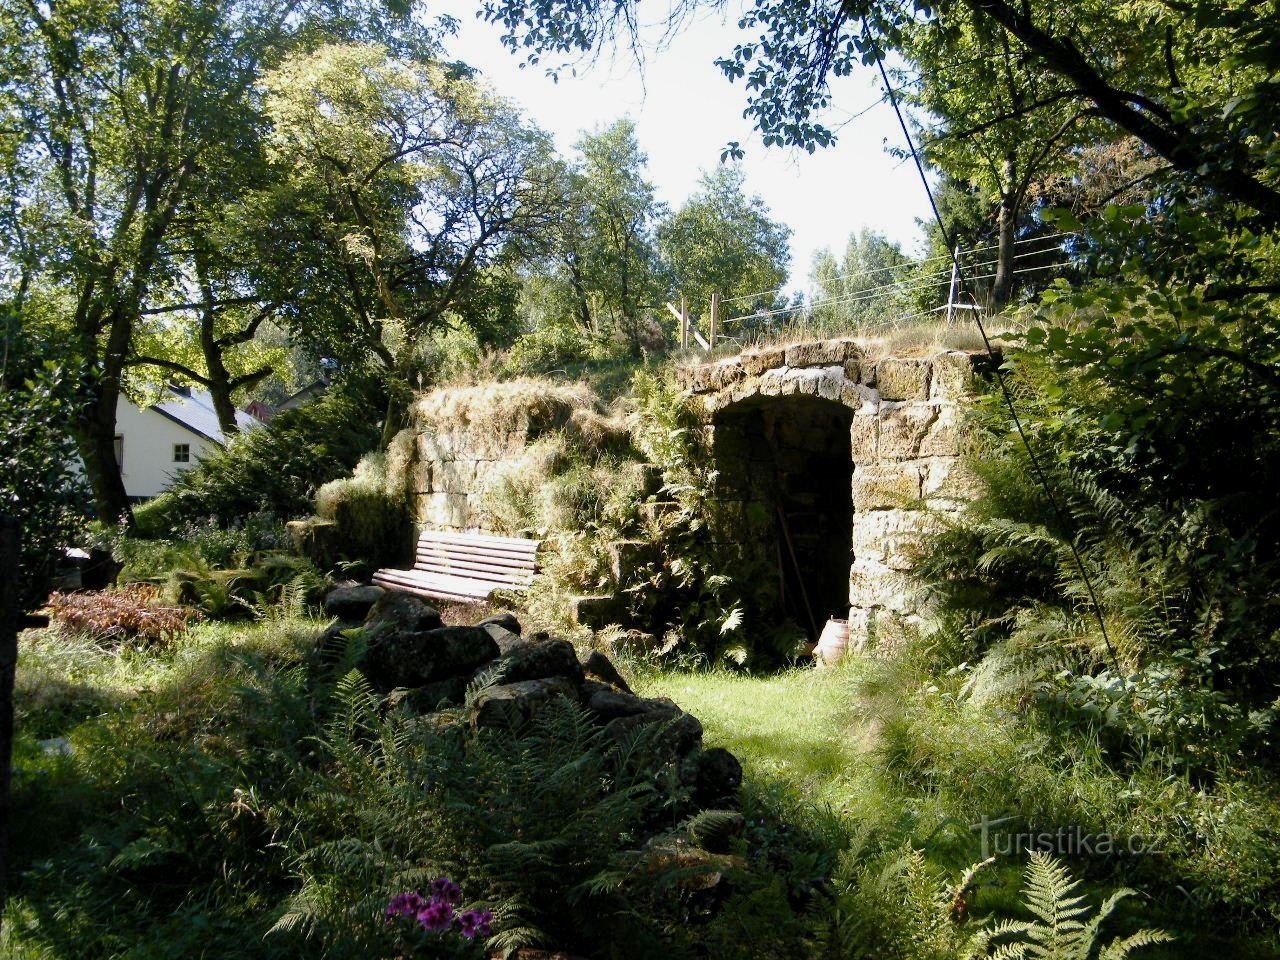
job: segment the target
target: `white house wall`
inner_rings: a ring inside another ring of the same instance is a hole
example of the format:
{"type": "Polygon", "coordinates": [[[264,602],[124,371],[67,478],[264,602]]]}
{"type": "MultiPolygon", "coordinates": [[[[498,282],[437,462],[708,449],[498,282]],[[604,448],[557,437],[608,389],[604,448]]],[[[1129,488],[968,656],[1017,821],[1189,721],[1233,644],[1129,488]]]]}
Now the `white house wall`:
{"type": "Polygon", "coordinates": [[[127,495],[132,498],[145,498],[157,496],[168,488],[175,473],[194,467],[199,460],[212,451],[218,449],[218,444],[184,427],[151,408],[141,410],[122,396],[117,407],[116,436],[123,436],[123,454],[122,475],[127,495]],[[174,445],[188,443],[190,450],[190,462],[174,463],[174,445]]]}

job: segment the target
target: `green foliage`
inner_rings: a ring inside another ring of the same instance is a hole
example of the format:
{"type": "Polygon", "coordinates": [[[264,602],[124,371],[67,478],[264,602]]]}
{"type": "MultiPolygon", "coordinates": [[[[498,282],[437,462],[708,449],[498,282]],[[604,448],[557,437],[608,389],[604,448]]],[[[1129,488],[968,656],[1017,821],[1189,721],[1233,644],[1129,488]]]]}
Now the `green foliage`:
{"type": "Polygon", "coordinates": [[[322,484],[349,474],[363,456],[378,444],[377,422],[385,397],[376,386],[347,380],[307,406],[279,413],[266,427],[232,440],[226,449],[203,459],[194,469],[180,473],[171,489],[146,512],[148,532],[177,534],[186,524],[212,518],[220,525],[229,526],[265,511],[283,520],[310,512],[311,499],[322,484]]]}
{"type": "Polygon", "coordinates": [[[787,950],[804,931],[776,882],[737,855],[706,854],[687,841],[717,817],[686,818],[688,791],[673,766],[666,728],[659,724],[614,737],[578,706],[553,703],[521,732],[470,729],[460,716],[440,715],[430,721],[385,709],[352,665],[363,639],[353,634],[319,652],[317,623],[283,617],[248,626],[202,626],[165,652],[134,651],[113,655],[50,635],[24,645],[19,687],[20,717],[38,705],[46,711],[42,734],[66,736],[73,752],[51,755],[26,738],[18,751],[15,900],[6,919],[7,953],[94,958],[141,952],[149,956],[362,957],[436,948],[398,940],[401,930],[383,920],[388,897],[445,873],[461,883],[469,905],[495,911],[495,938],[488,944],[458,945],[458,956],[481,956],[493,949],[540,942],[590,956],[694,958],[705,939],[723,957],[754,956],[757,949],[787,950]],[[722,874],[729,878],[710,896],[699,889],[722,874]]]}
{"type": "Polygon", "coordinates": [[[993,960],[1020,960],[1025,957],[1040,960],[1089,960],[1095,956],[1100,960],[1123,960],[1142,947],[1169,942],[1172,938],[1162,931],[1146,929],[1104,943],[1100,941],[1102,923],[1110,917],[1121,900],[1135,894],[1132,890],[1122,889],[1110,895],[1093,916],[1085,896],[1079,893],[1080,880],[1073,880],[1064,866],[1046,854],[1033,852],[1026,871],[1025,905],[1034,918],[1031,922],[1001,921],[979,936],[983,947],[1001,941],[988,955],[993,960]]]}
{"type": "Polygon", "coordinates": [[[900,318],[916,314],[937,304],[924,302],[936,298],[937,287],[945,285],[945,280],[929,279],[929,272],[937,272],[936,267],[919,264],[882,236],[864,228],[861,232],[850,235],[843,257],[838,259],[828,250],[821,250],[815,255],[810,272],[813,300],[806,319],[816,332],[828,333],[872,330],[891,325],[900,318]]]}
{"type": "MultiPolygon", "coordinates": [[[[351,477],[331,481],[319,489],[316,496],[316,512],[322,518],[335,522],[336,532],[326,548],[333,553],[326,562],[361,561],[373,569],[405,565],[412,554],[412,525],[407,488],[407,457],[398,472],[388,465],[389,454],[377,452],[364,456],[351,477]]],[[[408,444],[412,444],[412,435],[406,431],[408,444]]]]}
{"type": "Polygon", "coordinates": [[[729,562],[712,537],[717,504],[712,497],[715,475],[707,442],[698,434],[705,428],[692,413],[670,373],[639,372],[632,386],[639,410],[633,430],[636,445],[649,464],[661,471],[662,489],[649,501],[655,503],[642,535],[653,547],[650,559],[624,587],[632,618],[664,638],[663,652],[751,667],[774,667],[795,655],[795,633],[760,613],[772,606],[762,595],[770,590],[769,561],[762,557],[739,557],[729,562]]]}
{"type": "Polygon", "coordinates": [[[786,281],[790,258],[789,247],[790,229],[772,220],[762,199],[744,194],[745,174],[735,166],[725,165],[702,175],[699,192],[658,226],[657,239],[676,294],[687,299],[693,323],[708,315],[712,293],[718,293],[726,304],[722,320],[780,306],[778,291],[786,281]]]}
{"type": "Polygon", "coordinates": [[[82,478],[74,472],[74,450],[67,431],[75,410],[74,397],[76,382],[73,368],[46,353],[48,345],[20,328],[16,315],[3,316],[3,338],[0,342],[0,423],[6,425],[0,438],[0,511],[18,521],[21,546],[18,605],[24,612],[42,604],[63,549],[69,546],[79,529],[86,494],[82,478]]]}

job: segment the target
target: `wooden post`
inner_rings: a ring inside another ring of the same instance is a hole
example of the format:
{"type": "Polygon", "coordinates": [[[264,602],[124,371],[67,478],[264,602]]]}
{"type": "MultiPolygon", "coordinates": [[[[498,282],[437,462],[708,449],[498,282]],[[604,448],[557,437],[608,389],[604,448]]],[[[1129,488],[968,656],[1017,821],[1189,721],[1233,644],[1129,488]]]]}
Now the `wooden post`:
{"type": "Polygon", "coordinates": [[[961,247],[957,244],[954,250],[951,280],[949,290],[946,314],[946,321],[949,326],[952,322],[955,306],[959,293],[959,260],[961,247]]]}
{"type": "Polygon", "coordinates": [[[714,349],[717,341],[718,318],[720,301],[720,293],[714,292],[711,297],[709,339],[710,349],[714,349]]]}
{"type": "Polygon", "coordinates": [[[686,296],[682,295],[680,309],[680,348],[683,350],[688,348],[689,338],[689,314],[686,296]]]}

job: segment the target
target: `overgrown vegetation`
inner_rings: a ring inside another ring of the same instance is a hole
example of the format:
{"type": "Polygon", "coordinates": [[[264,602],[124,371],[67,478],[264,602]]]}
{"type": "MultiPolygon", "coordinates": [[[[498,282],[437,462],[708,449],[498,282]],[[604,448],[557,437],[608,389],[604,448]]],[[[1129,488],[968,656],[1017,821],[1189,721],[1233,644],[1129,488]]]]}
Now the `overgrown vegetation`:
{"type": "Polygon", "coordinates": [[[378,445],[377,419],[386,398],[377,385],[358,379],[347,380],[307,406],[282,412],[268,426],[237,438],[226,449],[205,458],[195,468],[179,473],[169,491],[146,504],[137,514],[138,535],[151,538],[175,537],[187,523],[211,518],[223,527],[246,524],[246,518],[268,514],[279,523],[308,512],[318,487],[350,474],[362,457],[378,445]]]}

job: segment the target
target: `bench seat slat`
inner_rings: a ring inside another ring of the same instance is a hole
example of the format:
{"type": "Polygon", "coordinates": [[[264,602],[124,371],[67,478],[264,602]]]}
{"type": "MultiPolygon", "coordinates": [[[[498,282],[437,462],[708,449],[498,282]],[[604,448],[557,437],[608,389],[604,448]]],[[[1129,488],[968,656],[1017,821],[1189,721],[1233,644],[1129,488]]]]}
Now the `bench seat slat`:
{"type": "Polygon", "coordinates": [[[499,581],[524,582],[531,580],[534,570],[512,570],[508,568],[497,568],[478,563],[462,563],[439,560],[425,562],[420,560],[412,569],[418,571],[499,581]]]}
{"type": "Polygon", "coordinates": [[[536,558],[532,556],[521,556],[497,553],[488,553],[478,550],[445,550],[435,547],[426,547],[420,546],[416,551],[416,556],[421,559],[428,558],[456,558],[461,559],[470,558],[489,563],[514,567],[524,569],[533,569],[536,565],[536,558]]]}
{"type": "Polygon", "coordinates": [[[438,531],[425,531],[419,538],[420,542],[455,544],[462,546],[486,546],[501,549],[503,548],[531,552],[536,552],[542,541],[516,537],[502,537],[486,535],[442,532],[438,531]]]}
{"type": "Polygon", "coordinates": [[[440,550],[421,546],[416,552],[418,561],[433,561],[433,559],[449,559],[460,562],[473,561],[477,563],[488,563],[496,567],[511,567],[515,570],[533,570],[538,564],[533,557],[509,557],[498,554],[483,553],[478,550],[440,550]]]}
{"type": "Polygon", "coordinates": [[[411,571],[393,571],[400,576],[388,576],[389,571],[381,571],[374,578],[376,583],[398,589],[429,596],[447,599],[458,599],[470,601],[487,599],[500,586],[464,578],[450,577],[434,574],[416,574],[411,571]]]}
{"type": "Polygon", "coordinates": [[[373,582],[390,589],[408,592],[424,597],[472,602],[488,599],[495,590],[523,591],[530,586],[537,567],[537,552],[542,542],[520,538],[424,531],[420,536],[416,547],[414,568],[408,570],[384,569],[374,573],[373,582]]]}

